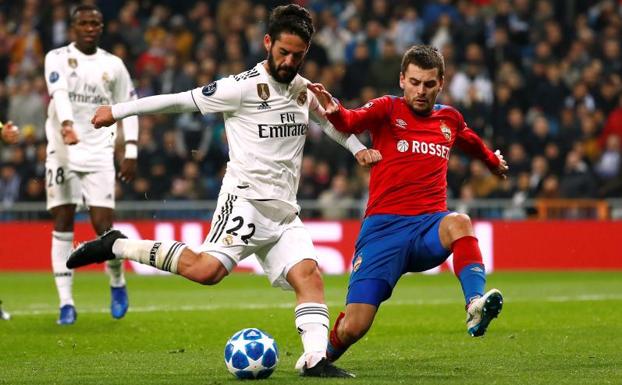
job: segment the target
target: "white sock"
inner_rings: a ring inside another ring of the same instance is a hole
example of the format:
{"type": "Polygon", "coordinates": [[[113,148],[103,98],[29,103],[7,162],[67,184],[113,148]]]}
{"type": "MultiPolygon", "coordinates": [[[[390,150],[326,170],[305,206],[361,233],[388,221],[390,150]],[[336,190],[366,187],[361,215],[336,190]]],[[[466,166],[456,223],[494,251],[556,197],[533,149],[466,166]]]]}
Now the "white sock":
{"type": "Polygon", "coordinates": [[[72,294],[73,270],[66,268],[66,262],[72,251],[74,234],[73,232],[64,232],[52,231],[52,246],[51,251],[52,267],[56,286],[60,301],[60,307],[67,305],[74,305],[72,294]]]}
{"type": "Polygon", "coordinates": [[[117,259],[106,261],[106,270],[110,278],[110,286],[116,288],[125,286],[126,282],[124,276],[123,264],[123,260],[117,259]]]}
{"type": "Polygon", "coordinates": [[[136,261],[143,264],[153,266],[160,270],[167,271],[173,273],[177,273],[177,266],[181,253],[186,247],[185,243],[174,241],[133,240],[125,239],[117,239],[113,245],[112,251],[118,259],[128,259],[136,261]]]}
{"type": "Polygon", "coordinates": [[[329,317],[328,309],[325,304],[317,303],[301,303],[295,309],[295,323],[303,344],[305,361],[308,368],[315,366],[322,358],[326,357],[326,349],[328,341],[329,317]]]}

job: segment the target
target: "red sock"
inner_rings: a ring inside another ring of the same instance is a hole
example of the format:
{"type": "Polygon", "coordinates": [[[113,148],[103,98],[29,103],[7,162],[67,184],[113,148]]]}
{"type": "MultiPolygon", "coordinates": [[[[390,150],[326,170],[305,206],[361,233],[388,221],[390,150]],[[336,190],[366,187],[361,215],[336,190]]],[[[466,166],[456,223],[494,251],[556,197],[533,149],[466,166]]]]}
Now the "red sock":
{"type": "Polygon", "coordinates": [[[453,254],[453,267],[455,275],[458,276],[464,267],[473,264],[481,264],[483,265],[481,252],[479,247],[477,238],[473,236],[465,236],[454,241],[451,246],[453,254]]]}
{"type": "Polygon", "coordinates": [[[327,359],[332,362],[336,361],[348,348],[340,339],[337,332],[339,324],[345,316],[345,312],[340,312],[340,313],[336,320],[333,328],[329,334],[329,342],[327,348],[327,359]]]}

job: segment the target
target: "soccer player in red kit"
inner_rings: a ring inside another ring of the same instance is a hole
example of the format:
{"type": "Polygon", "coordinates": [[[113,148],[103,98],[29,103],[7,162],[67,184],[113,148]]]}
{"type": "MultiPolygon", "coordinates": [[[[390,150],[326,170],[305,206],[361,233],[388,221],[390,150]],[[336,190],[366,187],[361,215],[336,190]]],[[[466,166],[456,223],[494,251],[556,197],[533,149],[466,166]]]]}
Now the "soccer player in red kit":
{"type": "Polygon", "coordinates": [[[504,298],[496,288],[484,293],[486,278],[481,254],[471,221],[467,215],[447,211],[446,200],[447,184],[446,180],[447,166],[451,148],[455,145],[470,155],[483,161],[493,173],[504,178],[509,167],[499,152],[493,153],[472,130],[467,127],[460,112],[450,106],[435,104],[444,82],[444,59],[434,47],[419,45],[409,49],[403,56],[399,81],[404,93],[402,97],[386,96],[371,100],[360,109],[349,110],[340,105],[319,83],[308,86],[318,97],[333,125],[342,132],[357,133],[369,131],[374,147],[382,154],[383,160],[371,168],[369,199],[364,220],[356,244],[345,309],[338,317],[331,332],[327,351],[329,359],[336,360],[354,343],[364,336],[371,326],[380,304],[389,298],[396,283],[404,273],[425,271],[443,263],[452,252],[454,271],[461,284],[466,303],[468,333],[472,336],[480,336],[484,334],[490,322],[501,310],[504,298]]]}

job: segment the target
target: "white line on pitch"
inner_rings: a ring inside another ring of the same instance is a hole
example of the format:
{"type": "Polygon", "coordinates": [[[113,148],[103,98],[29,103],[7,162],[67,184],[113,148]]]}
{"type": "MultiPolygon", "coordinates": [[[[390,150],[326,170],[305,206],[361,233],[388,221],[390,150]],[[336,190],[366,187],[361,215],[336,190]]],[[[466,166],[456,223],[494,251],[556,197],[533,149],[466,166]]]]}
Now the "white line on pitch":
{"type": "MultiPolygon", "coordinates": [[[[183,312],[204,311],[209,311],[229,309],[256,309],[293,308],[295,303],[290,303],[238,304],[236,305],[227,304],[219,305],[192,305],[170,306],[131,306],[129,311],[133,313],[166,312],[174,312],[179,311],[183,312]]],[[[535,301],[539,302],[593,302],[622,300],[622,295],[600,294],[585,294],[587,295],[569,296],[552,296],[540,298],[535,301]]],[[[441,299],[437,300],[390,300],[382,305],[385,306],[424,305],[434,305],[457,304],[462,302],[458,300],[441,299]]],[[[58,309],[49,307],[43,304],[36,304],[33,308],[21,310],[15,310],[5,309],[13,315],[43,315],[56,314],[58,309]]],[[[78,313],[108,313],[110,310],[106,308],[83,307],[77,306],[78,313]]],[[[506,302],[513,303],[517,303],[534,302],[533,298],[506,298],[506,302]]],[[[334,308],[343,306],[343,302],[329,302],[328,306],[334,308]]]]}

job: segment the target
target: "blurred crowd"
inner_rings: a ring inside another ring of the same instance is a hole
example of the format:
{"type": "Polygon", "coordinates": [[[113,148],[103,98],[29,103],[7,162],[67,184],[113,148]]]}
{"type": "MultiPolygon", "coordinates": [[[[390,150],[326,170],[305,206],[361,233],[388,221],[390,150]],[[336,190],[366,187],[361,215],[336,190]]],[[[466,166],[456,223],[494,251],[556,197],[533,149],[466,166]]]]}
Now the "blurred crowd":
{"type": "MultiPolygon", "coordinates": [[[[439,102],[456,106],[464,115],[467,123],[495,149],[500,149],[510,165],[510,179],[498,181],[481,163],[453,151],[447,173],[450,199],[510,198],[518,202],[533,198],[605,198],[622,196],[622,1],[609,0],[449,0],[423,1],[353,0],[347,1],[305,0],[296,2],[312,11],[317,31],[301,73],[312,81],[320,81],[349,108],[385,94],[401,95],[398,82],[402,53],[413,44],[426,43],[438,47],[446,59],[446,80],[439,102]]],[[[100,46],[123,59],[134,80],[139,97],[184,91],[248,69],[266,57],[262,42],[270,9],[285,2],[237,0],[217,1],[164,1],[104,0],[95,2],[105,15],[105,29],[100,46]]],[[[0,175],[0,205],[8,206],[17,201],[45,201],[45,145],[44,124],[48,99],[43,73],[44,53],[71,41],[69,15],[76,2],[59,0],[0,1],[0,120],[12,120],[21,127],[23,136],[18,147],[2,147],[0,175]]],[[[177,200],[216,199],[228,153],[221,116],[194,114],[140,117],[139,176],[132,184],[118,185],[117,197],[124,200],[177,200]]],[[[315,199],[327,208],[314,213],[329,219],[351,215],[347,208],[337,210],[338,202],[357,202],[366,198],[367,171],[356,166],[351,155],[312,126],[303,159],[299,199],[315,199]]]]}

